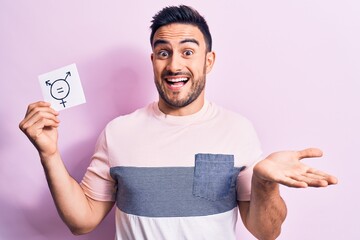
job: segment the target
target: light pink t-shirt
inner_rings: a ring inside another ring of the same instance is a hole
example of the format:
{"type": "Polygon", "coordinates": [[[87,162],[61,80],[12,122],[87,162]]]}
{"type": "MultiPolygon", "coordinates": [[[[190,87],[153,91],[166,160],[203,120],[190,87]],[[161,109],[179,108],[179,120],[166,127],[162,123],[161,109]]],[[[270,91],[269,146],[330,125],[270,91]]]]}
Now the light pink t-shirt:
{"type": "Polygon", "coordinates": [[[202,109],[193,115],[185,116],[173,116],[162,113],[155,102],[130,114],[116,118],[107,125],[99,138],[94,156],[81,184],[86,195],[98,201],[116,201],[116,239],[235,239],[235,227],[238,213],[237,201],[250,201],[251,190],[252,165],[259,160],[261,153],[259,141],[251,123],[243,117],[206,101],[202,109]]]}

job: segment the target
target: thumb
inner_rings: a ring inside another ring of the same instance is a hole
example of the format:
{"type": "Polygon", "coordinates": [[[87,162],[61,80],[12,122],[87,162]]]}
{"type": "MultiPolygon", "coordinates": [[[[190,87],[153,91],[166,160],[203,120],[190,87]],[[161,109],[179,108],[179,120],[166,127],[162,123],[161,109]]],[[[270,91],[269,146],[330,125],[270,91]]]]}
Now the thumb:
{"type": "Polygon", "coordinates": [[[304,149],[300,151],[298,151],[298,156],[299,160],[306,158],[320,157],[323,156],[323,152],[320,149],[316,148],[306,148],[308,149],[304,149]]]}

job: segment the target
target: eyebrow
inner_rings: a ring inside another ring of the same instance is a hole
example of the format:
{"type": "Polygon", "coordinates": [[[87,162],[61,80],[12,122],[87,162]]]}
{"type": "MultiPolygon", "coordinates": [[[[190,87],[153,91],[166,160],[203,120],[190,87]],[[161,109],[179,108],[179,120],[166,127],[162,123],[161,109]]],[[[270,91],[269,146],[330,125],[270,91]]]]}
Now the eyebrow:
{"type": "Polygon", "coordinates": [[[181,44],[189,42],[197,44],[199,46],[200,45],[198,41],[196,39],[190,38],[189,39],[185,39],[180,42],[181,44]]]}
{"type": "MultiPolygon", "coordinates": [[[[196,45],[200,46],[199,42],[195,39],[191,38],[186,38],[188,39],[185,39],[181,41],[180,40],[180,44],[189,43],[187,42],[198,44],[196,45]]],[[[161,39],[158,39],[157,41],[156,39],[153,45],[153,49],[154,48],[159,45],[162,44],[169,44],[169,41],[161,39]]]]}

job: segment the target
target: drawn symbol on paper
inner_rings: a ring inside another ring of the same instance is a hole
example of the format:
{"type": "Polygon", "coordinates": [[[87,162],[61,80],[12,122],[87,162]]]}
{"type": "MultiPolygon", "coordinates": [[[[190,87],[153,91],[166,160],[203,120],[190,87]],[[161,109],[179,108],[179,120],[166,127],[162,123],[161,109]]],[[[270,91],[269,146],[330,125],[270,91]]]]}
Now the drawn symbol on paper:
{"type": "Polygon", "coordinates": [[[62,104],[64,108],[66,107],[65,105],[66,101],[63,100],[69,95],[70,91],[70,86],[67,80],[68,77],[71,76],[71,72],[69,71],[68,71],[64,79],[58,79],[56,80],[52,83],[51,84],[49,79],[45,82],[47,87],[48,86],[50,87],[50,91],[51,97],[62,102],[59,103],[62,104]]]}

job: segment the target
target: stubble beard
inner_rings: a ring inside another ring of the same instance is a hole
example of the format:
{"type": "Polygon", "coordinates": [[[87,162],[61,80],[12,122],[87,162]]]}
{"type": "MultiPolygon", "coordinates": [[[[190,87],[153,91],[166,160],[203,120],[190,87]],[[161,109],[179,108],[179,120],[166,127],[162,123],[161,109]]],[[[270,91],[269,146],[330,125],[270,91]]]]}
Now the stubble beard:
{"type": "Polygon", "coordinates": [[[196,80],[187,83],[187,84],[191,84],[191,87],[186,97],[185,97],[181,99],[177,96],[181,93],[179,92],[172,92],[169,94],[167,94],[165,89],[166,85],[161,85],[159,82],[155,80],[155,84],[159,94],[160,98],[169,106],[173,108],[180,108],[188,106],[190,104],[196,100],[200,95],[204,89],[206,84],[206,77],[205,73],[201,76],[196,80]]]}

